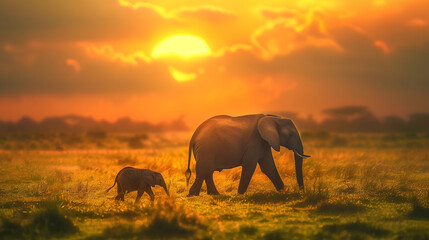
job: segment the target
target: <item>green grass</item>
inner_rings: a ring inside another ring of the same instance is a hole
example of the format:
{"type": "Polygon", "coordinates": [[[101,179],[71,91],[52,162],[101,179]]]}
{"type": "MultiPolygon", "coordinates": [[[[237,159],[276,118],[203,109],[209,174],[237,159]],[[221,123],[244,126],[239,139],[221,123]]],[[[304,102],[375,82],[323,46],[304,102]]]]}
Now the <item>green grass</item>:
{"type": "Polygon", "coordinates": [[[336,215],[345,214],[354,214],[365,211],[365,207],[359,204],[354,203],[346,200],[341,200],[343,201],[331,202],[323,202],[319,205],[317,206],[316,211],[318,213],[332,214],[336,215]]]}
{"type": "Polygon", "coordinates": [[[145,222],[141,224],[123,223],[116,223],[103,229],[101,234],[92,235],[87,237],[87,239],[139,239],[159,239],[170,238],[174,237],[194,239],[197,237],[205,236],[204,230],[208,229],[198,216],[188,211],[181,205],[177,204],[171,200],[162,203],[159,202],[148,210],[149,214],[145,222]]]}
{"type": "Polygon", "coordinates": [[[61,208],[59,201],[47,201],[45,202],[40,202],[40,208],[35,211],[27,221],[17,222],[9,219],[4,216],[2,220],[0,234],[4,236],[4,238],[17,239],[21,238],[26,239],[30,238],[41,239],[53,237],[59,238],[75,234],[80,230],[65,213],[61,208]]]}
{"type": "MultiPolygon", "coordinates": [[[[63,138],[64,150],[55,150],[56,139],[50,142],[46,139],[30,149],[29,143],[16,140],[1,140],[0,145],[5,150],[0,150],[0,239],[170,239],[401,239],[429,239],[429,138],[420,136],[406,137],[401,135],[365,134],[306,133],[302,135],[306,151],[312,157],[304,161],[304,173],[305,191],[299,191],[295,178],[293,153],[284,149],[274,155],[277,167],[285,185],[285,190],[277,192],[271,182],[258,168],[245,195],[237,195],[241,169],[237,168],[214,173],[214,180],[220,196],[208,196],[204,184],[199,197],[186,197],[188,190],[184,173],[187,163],[187,144],[190,134],[182,135],[149,136],[141,139],[145,147],[136,149],[128,144],[129,136],[117,136],[109,134],[95,144],[93,137],[81,136],[69,146],[63,138]],[[105,190],[112,185],[117,172],[125,166],[151,169],[162,173],[170,190],[171,198],[167,197],[160,186],[154,188],[156,200],[153,204],[145,194],[140,203],[134,204],[136,192],[125,195],[125,202],[114,202],[115,188],[106,195],[105,190]]],[[[195,162],[192,160],[192,183],[195,176],[195,162]]]]}
{"type": "Polygon", "coordinates": [[[390,231],[384,229],[368,223],[358,221],[354,222],[335,224],[331,224],[323,226],[321,231],[316,235],[315,235],[314,239],[363,239],[380,238],[384,238],[390,235],[390,231]]]}

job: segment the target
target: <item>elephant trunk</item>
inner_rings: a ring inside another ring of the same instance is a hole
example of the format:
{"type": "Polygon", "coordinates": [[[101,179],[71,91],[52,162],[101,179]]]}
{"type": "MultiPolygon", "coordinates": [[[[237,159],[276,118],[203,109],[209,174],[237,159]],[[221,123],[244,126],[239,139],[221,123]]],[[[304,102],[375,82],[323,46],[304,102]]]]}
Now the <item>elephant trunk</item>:
{"type": "Polygon", "coordinates": [[[170,196],[169,193],[169,192],[165,183],[164,181],[161,186],[163,187],[167,195],[170,196]]]}
{"type": "Polygon", "coordinates": [[[294,149],[295,166],[297,182],[299,186],[300,190],[304,190],[303,175],[302,170],[303,156],[305,156],[303,152],[303,147],[301,139],[298,136],[298,143],[296,149],[294,149]]]}

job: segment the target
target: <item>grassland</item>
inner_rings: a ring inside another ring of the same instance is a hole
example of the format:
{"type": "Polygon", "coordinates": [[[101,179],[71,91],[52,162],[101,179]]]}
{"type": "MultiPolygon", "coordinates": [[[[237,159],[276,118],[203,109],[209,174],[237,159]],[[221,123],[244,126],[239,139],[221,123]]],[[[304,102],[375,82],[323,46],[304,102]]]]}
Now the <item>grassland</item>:
{"type": "Polygon", "coordinates": [[[267,177],[257,170],[245,195],[237,195],[237,191],[241,169],[237,168],[215,173],[215,182],[221,196],[207,196],[204,185],[199,197],[188,197],[184,173],[186,169],[187,144],[190,134],[146,136],[133,145],[121,140],[125,137],[109,136],[94,140],[85,135],[70,145],[64,144],[60,150],[54,150],[58,139],[41,143],[33,139],[2,138],[0,144],[5,149],[0,151],[0,239],[44,239],[50,237],[64,239],[151,239],[155,238],[194,239],[429,239],[429,136],[421,134],[349,134],[303,133],[305,153],[313,156],[304,162],[305,193],[297,190],[292,153],[284,149],[273,156],[286,187],[283,191],[277,192],[267,177]],[[117,203],[113,199],[115,192],[103,193],[113,182],[116,174],[124,165],[150,169],[163,173],[172,197],[167,197],[160,187],[154,189],[156,201],[152,204],[146,194],[138,205],[133,204],[136,193],[127,194],[124,202],[117,203]]]}

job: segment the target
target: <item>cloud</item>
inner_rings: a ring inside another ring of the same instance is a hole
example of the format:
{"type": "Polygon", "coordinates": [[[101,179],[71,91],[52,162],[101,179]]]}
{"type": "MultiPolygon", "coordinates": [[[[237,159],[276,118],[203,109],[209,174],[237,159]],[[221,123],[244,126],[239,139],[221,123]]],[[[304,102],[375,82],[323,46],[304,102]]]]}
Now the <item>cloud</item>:
{"type": "Polygon", "coordinates": [[[7,42],[26,41],[33,41],[37,40],[44,41],[99,41],[121,39],[140,37],[146,37],[156,32],[165,27],[167,23],[165,19],[152,10],[148,9],[138,12],[120,6],[117,1],[111,0],[93,0],[83,1],[78,4],[73,0],[64,0],[60,1],[52,0],[37,1],[29,0],[16,1],[12,0],[4,0],[0,2],[0,39],[7,42]],[[140,24],[148,22],[151,24],[140,24]]]}
{"type": "Polygon", "coordinates": [[[270,18],[263,26],[255,30],[252,34],[251,40],[261,53],[263,58],[268,59],[272,58],[277,55],[281,55],[288,54],[292,51],[307,46],[311,46],[341,50],[337,43],[331,39],[325,29],[323,22],[315,12],[310,12],[305,15],[295,13],[292,15],[288,12],[277,10],[277,11],[262,9],[261,14],[270,18]]]}
{"type": "Polygon", "coordinates": [[[263,17],[266,19],[271,20],[282,18],[283,19],[291,18],[293,19],[299,17],[300,15],[298,11],[294,9],[283,8],[279,8],[267,7],[266,6],[258,8],[258,13],[263,17]]]}
{"type": "Polygon", "coordinates": [[[226,9],[214,6],[208,6],[210,5],[206,6],[190,7],[186,7],[179,9],[176,13],[176,15],[181,17],[184,18],[188,18],[196,20],[202,20],[218,24],[222,22],[232,21],[236,19],[236,15],[234,12],[227,10],[226,9]]]}
{"type": "Polygon", "coordinates": [[[128,54],[123,54],[125,53],[115,51],[111,45],[102,45],[98,46],[90,43],[81,42],[83,43],[78,43],[78,45],[83,47],[86,53],[90,56],[94,56],[96,55],[101,56],[112,61],[119,61],[130,64],[134,66],[138,65],[138,61],[142,61],[146,63],[149,63],[153,60],[142,51],[132,52],[134,53],[128,54]]]}
{"type": "Polygon", "coordinates": [[[77,61],[73,59],[69,58],[65,60],[66,65],[67,65],[73,68],[76,72],[80,72],[81,71],[81,67],[78,61],[77,61]]]}
{"type": "Polygon", "coordinates": [[[377,51],[378,54],[377,46],[374,45],[374,41],[365,31],[360,28],[353,25],[340,25],[340,26],[333,28],[329,30],[331,37],[340,47],[343,51],[351,55],[365,55],[369,54],[370,55],[377,51]]]}
{"type": "Polygon", "coordinates": [[[247,44],[237,43],[239,44],[234,44],[230,46],[225,46],[221,48],[215,52],[213,54],[214,57],[221,57],[226,54],[229,53],[234,53],[240,51],[249,51],[249,52],[254,50],[254,48],[252,45],[248,44],[247,44]]]}
{"type": "Polygon", "coordinates": [[[192,6],[188,6],[182,7],[168,11],[163,7],[159,5],[147,2],[138,1],[133,3],[127,0],[119,0],[120,5],[134,9],[134,10],[149,9],[155,12],[165,19],[184,18],[193,18],[199,20],[210,21],[208,22],[218,23],[221,21],[226,21],[235,19],[235,15],[233,12],[220,7],[210,5],[192,6]]]}
{"type": "Polygon", "coordinates": [[[301,111],[292,103],[296,103],[303,108],[313,110],[329,106],[337,106],[339,99],[345,104],[360,104],[376,106],[375,109],[385,106],[394,106],[399,112],[411,107],[422,106],[421,98],[427,99],[425,92],[429,91],[429,86],[425,80],[429,75],[429,69],[423,65],[429,61],[429,43],[422,46],[390,48],[384,41],[374,39],[370,34],[359,28],[348,24],[344,24],[333,28],[327,28],[324,33],[315,28],[306,27],[311,36],[316,36],[329,37],[330,41],[334,42],[336,47],[324,46],[312,44],[303,44],[299,47],[294,47],[291,51],[273,55],[268,59],[263,58],[251,51],[226,52],[222,57],[212,62],[212,70],[217,66],[224,66],[219,73],[236,78],[246,78],[248,84],[256,89],[262,89],[255,84],[260,83],[270,78],[274,81],[273,88],[268,91],[273,94],[278,89],[284,88],[288,89],[277,94],[276,100],[270,101],[273,105],[270,109],[277,108],[301,111]]]}
{"type": "Polygon", "coordinates": [[[125,7],[129,7],[135,10],[138,9],[149,9],[154,11],[164,18],[169,18],[170,16],[170,14],[162,7],[158,5],[152,3],[146,2],[141,2],[139,1],[135,3],[133,3],[127,0],[118,0],[119,4],[125,7]]]}
{"type": "Polygon", "coordinates": [[[429,8],[429,1],[409,1],[405,2],[400,5],[396,4],[395,8],[392,8],[382,12],[376,12],[363,16],[357,16],[348,21],[359,26],[375,39],[382,39],[392,50],[398,47],[410,46],[425,45],[429,42],[429,25],[426,24],[429,22],[429,17],[426,9],[429,8]]]}
{"type": "Polygon", "coordinates": [[[15,94],[43,93],[50,94],[115,93],[127,93],[136,92],[143,93],[160,91],[169,87],[175,81],[164,64],[159,62],[145,62],[135,54],[126,55],[118,53],[107,47],[96,49],[100,52],[87,52],[78,44],[62,44],[55,46],[48,46],[46,50],[44,45],[36,49],[23,45],[14,45],[14,52],[0,52],[0,59],[9,59],[2,62],[7,66],[5,70],[0,71],[0,95],[15,94]]]}

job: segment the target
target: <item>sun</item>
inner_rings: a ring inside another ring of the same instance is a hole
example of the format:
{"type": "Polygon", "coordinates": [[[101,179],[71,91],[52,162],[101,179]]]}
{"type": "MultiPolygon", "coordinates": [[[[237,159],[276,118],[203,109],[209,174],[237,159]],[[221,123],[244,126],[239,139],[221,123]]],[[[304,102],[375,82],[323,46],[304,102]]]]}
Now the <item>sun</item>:
{"type": "Polygon", "coordinates": [[[199,56],[210,55],[212,52],[209,46],[201,39],[197,37],[188,35],[176,35],[167,38],[158,44],[153,50],[152,55],[155,58],[168,55],[177,55],[183,57],[199,56]]]}

